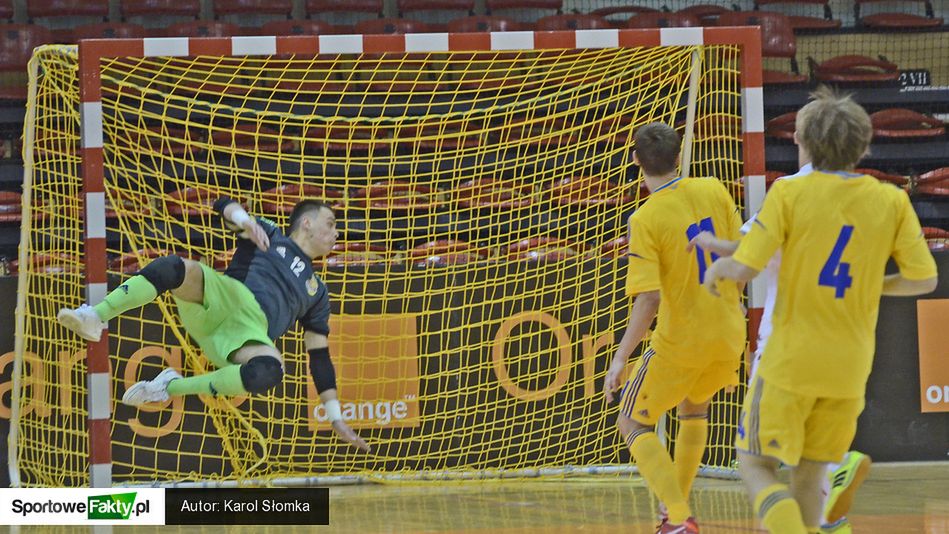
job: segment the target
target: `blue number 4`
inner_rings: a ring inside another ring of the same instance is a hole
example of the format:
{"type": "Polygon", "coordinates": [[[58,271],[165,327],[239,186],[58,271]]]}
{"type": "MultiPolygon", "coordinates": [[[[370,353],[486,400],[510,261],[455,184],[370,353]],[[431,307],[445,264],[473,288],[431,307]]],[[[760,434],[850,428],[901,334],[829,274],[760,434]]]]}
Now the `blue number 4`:
{"type": "MultiPolygon", "coordinates": [[[[698,223],[691,224],[687,229],[687,237],[689,242],[701,232],[706,231],[715,236],[715,231],[712,219],[709,217],[703,219],[698,223]]],[[[697,257],[700,284],[704,283],[704,277],[707,266],[705,256],[705,251],[700,247],[696,246],[695,249],[697,257]]],[[[711,259],[712,263],[718,259],[718,255],[712,252],[711,259]]]]}
{"type": "Polygon", "coordinates": [[[835,298],[843,298],[846,290],[852,286],[852,278],[849,274],[850,268],[850,263],[841,263],[841,258],[844,250],[848,244],[853,232],[854,227],[850,225],[844,225],[841,230],[835,245],[821,271],[819,276],[818,283],[821,286],[826,286],[835,288],[835,298]]]}

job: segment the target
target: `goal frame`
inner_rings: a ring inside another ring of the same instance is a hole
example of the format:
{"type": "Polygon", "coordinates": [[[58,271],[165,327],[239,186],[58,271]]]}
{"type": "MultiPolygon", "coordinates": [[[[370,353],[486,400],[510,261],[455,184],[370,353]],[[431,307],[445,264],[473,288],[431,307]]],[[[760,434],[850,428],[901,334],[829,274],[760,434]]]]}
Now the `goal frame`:
{"type": "MultiPolygon", "coordinates": [[[[740,73],[744,194],[747,215],[760,208],[765,194],[764,125],[760,27],[703,27],[697,28],[625,29],[376,35],[329,35],[141,38],[82,40],[78,46],[78,70],[80,105],[81,175],[83,186],[84,224],[84,255],[86,303],[93,305],[102,301],[107,294],[106,207],[104,182],[103,115],[100,63],[102,59],[122,57],[243,56],[265,56],[283,54],[437,53],[441,52],[652,47],[715,45],[738,45],[741,49],[740,73]]],[[[111,423],[112,413],[112,380],[109,361],[109,337],[106,329],[100,342],[88,342],[86,350],[88,399],[89,479],[90,487],[112,487],[111,423]]],[[[21,365],[14,367],[14,381],[9,450],[11,485],[21,485],[17,464],[16,423],[19,411],[18,394],[21,365]]],[[[753,282],[750,289],[751,329],[753,334],[761,310],[760,293],[753,282]]],[[[17,321],[17,364],[22,361],[23,321],[17,321]]],[[[30,179],[31,160],[24,165],[25,182],[30,179]]],[[[36,96],[35,75],[31,80],[31,95],[36,96]]],[[[603,466],[598,469],[615,470],[617,466],[603,466]]],[[[30,156],[27,130],[26,157],[30,156]]]]}

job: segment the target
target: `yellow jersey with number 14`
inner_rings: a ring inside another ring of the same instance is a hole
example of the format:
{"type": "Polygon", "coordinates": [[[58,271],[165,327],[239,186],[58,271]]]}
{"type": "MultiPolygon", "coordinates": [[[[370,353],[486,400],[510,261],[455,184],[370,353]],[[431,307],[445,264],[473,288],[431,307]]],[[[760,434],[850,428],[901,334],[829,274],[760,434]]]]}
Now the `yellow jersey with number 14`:
{"type": "Polygon", "coordinates": [[[921,232],[920,224],[904,191],[869,176],[849,173],[815,171],[809,174],[773,184],[751,229],[742,240],[734,256],[736,261],[758,270],[763,269],[778,247],[782,250],[772,334],[761,360],[759,371],[765,381],[802,395],[837,398],[863,397],[871,368],[875,344],[875,331],[885,267],[888,259],[893,256],[904,278],[920,280],[937,276],[936,265],[921,232]]]}
{"type": "Polygon", "coordinates": [[[706,270],[718,256],[699,248],[687,252],[688,242],[701,231],[709,231],[721,239],[737,240],[742,222],[734,201],[721,182],[713,178],[680,178],[669,182],[652,193],[645,203],[629,218],[630,236],[627,293],[631,295],[658,290],[660,295],[657,323],[650,342],[657,355],[684,367],[703,367],[712,361],[733,361],[737,364],[744,350],[746,335],[745,322],[740,307],[740,296],[736,284],[722,284],[722,298],[713,297],[700,286],[706,270]]]}

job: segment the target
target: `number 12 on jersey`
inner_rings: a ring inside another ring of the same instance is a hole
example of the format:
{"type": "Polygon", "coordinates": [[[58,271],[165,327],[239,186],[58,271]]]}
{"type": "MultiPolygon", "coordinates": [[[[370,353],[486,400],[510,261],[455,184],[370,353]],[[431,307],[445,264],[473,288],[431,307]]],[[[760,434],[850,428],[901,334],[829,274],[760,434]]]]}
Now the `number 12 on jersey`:
{"type": "MultiPolygon", "coordinates": [[[[686,234],[689,241],[696,237],[699,233],[705,231],[715,235],[715,231],[711,217],[706,217],[698,223],[691,224],[687,229],[686,234]]],[[[698,268],[699,271],[698,276],[700,284],[704,283],[704,276],[707,268],[706,259],[706,251],[696,245],[695,250],[697,256],[698,268]]],[[[711,259],[712,263],[718,259],[718,255],[712,252],[711,259]]]]}
{"type": "Polygon", "coordinates": [[[854,227],[850,225],[844,225],[841,230],[833,249],[832,250],[819,275],[818,284],[824,286],[835,288],[835,298],[839,299],[844,297],[844,293],[852,284],[852,278],[849,274],[850,267],[850,263],[841,263],[841,258],[844,250],[848,244],[853,232],[854,227]]]}

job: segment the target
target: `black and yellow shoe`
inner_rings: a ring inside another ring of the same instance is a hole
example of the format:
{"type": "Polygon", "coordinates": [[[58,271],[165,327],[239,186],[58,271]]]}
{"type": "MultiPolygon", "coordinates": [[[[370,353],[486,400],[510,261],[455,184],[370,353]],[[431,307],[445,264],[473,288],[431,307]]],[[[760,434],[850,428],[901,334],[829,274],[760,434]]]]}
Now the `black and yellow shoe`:
{"type": "Polygon", "coordinates": [[[828,524],[833,524],[845,516],[851,508],[857,491],[869,473],[872,460],[868,455],[856,451],[852,451],[847,453],[842,464],[835,470],[827,475],[831,484],[831,489],[824,506],[824,517],[828,524]]]}

